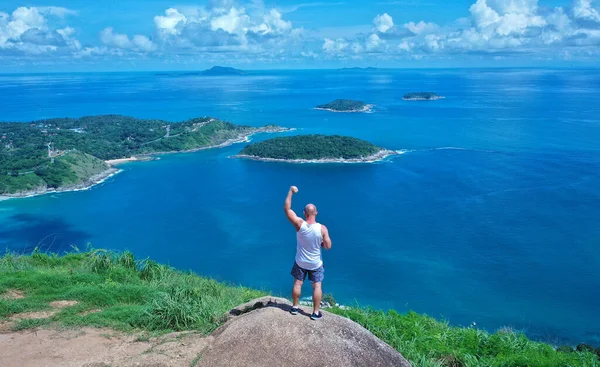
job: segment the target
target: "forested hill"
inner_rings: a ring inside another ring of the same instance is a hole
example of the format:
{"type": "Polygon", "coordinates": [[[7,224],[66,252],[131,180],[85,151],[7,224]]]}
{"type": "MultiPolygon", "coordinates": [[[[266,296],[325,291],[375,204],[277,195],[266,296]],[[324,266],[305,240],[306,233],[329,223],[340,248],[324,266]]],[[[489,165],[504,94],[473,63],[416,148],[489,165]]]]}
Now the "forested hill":
{"type": "MultiPolygon", "coordinates": [[[[32,189],[32,187],[61,187],[60,182],[69,182],[73,180],[61,180],[60,176],[73,177],[72,165],[62,165],[60,157],[71,155],[71,162],[80,163],[87,167],[93,157],[99,161],[152,153],[182,151],[222,144],[230,140],[239,139],[258,131],[265,130],[247,126],[241,126],[208,117],[198,118],[176,123],[159,120],[146,120],[117,115],[102,115],[77,118],[59,118],[34,121],[30,123],[0,123],[0,194],[13,193],[32,189]],[[50,183],[43,179],[44,171],[52,170],[54,179],[50,183]],[[82,153],[74,156],[74,152],[82,153]]],[[[93,167],[99,167],[99,163],[95,161],[93,167]]],[[[84,174],[80,179],[86,179],[84,174]]]]}
{"type": "Polygon", "coordinates": [[[334,159],[357,159],[367,157],[380,152],[380,148],[368,142],[355,138],[336,135],[299,135],[295,136],[280,137],[267,140],[246,146],[240,153],[241,156],[249,156],[261,158],[288,160],[311,160],[334,159]]]}

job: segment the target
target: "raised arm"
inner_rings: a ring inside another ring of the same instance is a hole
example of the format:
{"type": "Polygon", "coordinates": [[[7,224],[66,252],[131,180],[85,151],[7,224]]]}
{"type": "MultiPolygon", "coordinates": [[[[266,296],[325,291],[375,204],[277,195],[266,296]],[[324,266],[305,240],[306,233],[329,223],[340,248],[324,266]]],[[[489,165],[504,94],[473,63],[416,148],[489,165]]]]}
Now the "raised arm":
{"type": "Polygon", "coordinates": [[[321,229],[322,235],[323,240],[322,245],[325,249],[330,250],[332,246],[332,242],[327,228],[325,225],[321,225],[321,229]]]}
{"type": "Polygon", "coordinates": [[[303,220],[297,216],[295,212],[291,209],[292,201],[292,196],[299,191],[296,186],[291,186],[285,201],[284,206],[284,211],[289,221],[293,224],[297,231],[300,229],[303,220]]]}

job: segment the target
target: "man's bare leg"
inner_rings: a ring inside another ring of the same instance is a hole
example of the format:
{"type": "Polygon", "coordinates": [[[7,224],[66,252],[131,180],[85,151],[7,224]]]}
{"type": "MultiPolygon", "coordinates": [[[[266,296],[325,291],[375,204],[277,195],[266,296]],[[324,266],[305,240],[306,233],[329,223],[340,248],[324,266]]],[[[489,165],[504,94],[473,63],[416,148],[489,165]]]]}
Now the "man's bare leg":
{"type": "Polygon", "coordinates": [[[312,283],[313,289],[313,312],[318,315],[319,313],[320,305],[322,297],[322,282],[314,282],[312,283]]]}
{"type": "Polygon", "coordinates": [[[303,283],[303,281],[295,279],[292,291],[293,306],[298,306],[300,297],[301,295],[301,291],[303,283]]]}

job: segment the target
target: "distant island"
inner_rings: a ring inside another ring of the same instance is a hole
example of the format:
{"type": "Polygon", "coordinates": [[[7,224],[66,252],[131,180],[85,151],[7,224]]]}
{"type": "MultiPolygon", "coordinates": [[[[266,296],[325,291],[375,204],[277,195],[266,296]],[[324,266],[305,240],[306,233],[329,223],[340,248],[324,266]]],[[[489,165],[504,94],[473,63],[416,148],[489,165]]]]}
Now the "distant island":
{"type": "Polygon", "coordinates": [[[337,70],[344,71],[372,71],[379,70],[379,68],[373,67],[345,67],[337,70]]]}
{"type": "Polygon", "coordinates": [[[59,118],[34,121],[30,123],[12,122],[0,124],[0,196],[9,197],[20,197],[59,191],[68,191],[88,188],[118,172],[114,165],[130,160],[145,159],[154,154],[191,151],[224,146],[239,142],[248,141],[249,136],[256,133],[285,131],[289,129],[271,125],[260,128],[236,125],[209,117],[196,118],[176,123],[153,119],[146,120],[117,115],[102,115],[77,118],[59,118]]]}
{"type": "Polygon", "coordinates": [[[413,92],[404,95],[403,100],[415,101],[416,100],[422,101],[427,100],[435,100],[441,99],[445,98],[442,96],[438,96],[437,94],[429,92],[413,92]]]}
{"type": "Polygon", "coordinates": [[[231,67],[213,66],[212,68],[205,70],[201,72],[201,75],[210,76],[225,76],[242,75],[246,75],[246,72],[242,70],[233,68],[231,67]]]}
{"type": "Polygon", "coordinates": [[[326,104],[316,106],[315,109],[320,110],[324,110],[334,112],[370,112],[373,106],[374,105],[367,104],[361,101],[345,99],[338,99],[326,104]]]}
{"type": "Polygon", "coordinates": [[[378,147],[368,142],[356,138],[336,135],[296,135],[298,136],[279,137],[248,145],[235,157],[267,161],[301,163],[364,163],[377,161],[399,153],[378,147]]]}

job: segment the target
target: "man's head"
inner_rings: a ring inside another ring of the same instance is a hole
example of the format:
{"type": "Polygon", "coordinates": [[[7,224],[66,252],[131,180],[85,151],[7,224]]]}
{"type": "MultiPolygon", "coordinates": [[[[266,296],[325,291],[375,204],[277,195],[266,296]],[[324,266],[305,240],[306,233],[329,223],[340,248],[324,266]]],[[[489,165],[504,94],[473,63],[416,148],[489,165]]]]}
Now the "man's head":
{"type": "Polygon", "coordinates": [[[316,206],[312,204],[309,204],[305,206],[304,211],[304,215],[306,219],[311,218],[315,218],[318,213],[317,210],[316,206]]]}

